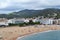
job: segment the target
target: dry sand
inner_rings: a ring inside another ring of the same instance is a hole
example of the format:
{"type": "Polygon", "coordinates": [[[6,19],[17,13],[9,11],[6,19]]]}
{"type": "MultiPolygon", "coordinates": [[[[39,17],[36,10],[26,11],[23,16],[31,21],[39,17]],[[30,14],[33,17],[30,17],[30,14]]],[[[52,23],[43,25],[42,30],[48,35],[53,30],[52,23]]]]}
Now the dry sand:
{"type": "Polygon", "coordinates": [[[20,27],[16,26],[3,28],[0,28],[0,40],[16,40],[18,37],[30,34],[40,32],[50,30],[60,30],[60,25],[34,25],[32,26],[20,27]]]}

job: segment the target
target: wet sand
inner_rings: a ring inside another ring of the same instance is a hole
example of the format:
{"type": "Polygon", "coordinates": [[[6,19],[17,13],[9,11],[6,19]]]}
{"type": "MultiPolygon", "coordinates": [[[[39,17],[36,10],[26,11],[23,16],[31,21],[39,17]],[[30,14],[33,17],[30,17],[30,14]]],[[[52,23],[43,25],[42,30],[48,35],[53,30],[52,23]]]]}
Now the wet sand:
{"type": "Polygon", "coordinates": [[[3,28],[0,28],[0,36],[1,38],[0,39],[5,40],[15,40],[19,37],[26,35],[28,35],[34,33],[46,31],[51,30],[60,30],[60,25],[35,25],[31,26],[21,27],[16,26],[3,28]]]}

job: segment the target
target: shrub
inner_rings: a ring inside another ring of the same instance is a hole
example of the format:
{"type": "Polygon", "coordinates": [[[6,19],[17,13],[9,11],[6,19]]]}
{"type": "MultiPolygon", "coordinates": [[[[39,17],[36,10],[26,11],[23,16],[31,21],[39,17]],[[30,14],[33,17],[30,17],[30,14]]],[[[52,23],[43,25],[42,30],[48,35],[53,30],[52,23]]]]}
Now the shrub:
{"type": "Polygon", "coordinates": [[[40,24],[40,22],[34,22],[34,24],[40,24]]]}
{"type": "Polygon", "coordinates": [[[19,26],[24,26],[24,23],[20,23],[19,26]]]}
{"type": "Polygon", "coordinates": [[[28,24],[30,25],[34,25],[34,22],[31,20],[30,19],[28,24]]]}
{"type": "Polygon", "coordinates": [[[9,23],[9,26],[17,26],[19,24],[15,24],[9,23]]]}
{"type": "Polygon", "coordinates": [[[31,19],[28,23],[24,22],[24,23],[15,24],[9,23],[9,26],[21,26],[19,27],[30,25],[40,24],[40,22],[33,22],[31,19]]]}
{"type": "Polygon", "coordinates": [[[29,23],[25,23],[24,21],[24,25],[29,25],[29,23]]]}

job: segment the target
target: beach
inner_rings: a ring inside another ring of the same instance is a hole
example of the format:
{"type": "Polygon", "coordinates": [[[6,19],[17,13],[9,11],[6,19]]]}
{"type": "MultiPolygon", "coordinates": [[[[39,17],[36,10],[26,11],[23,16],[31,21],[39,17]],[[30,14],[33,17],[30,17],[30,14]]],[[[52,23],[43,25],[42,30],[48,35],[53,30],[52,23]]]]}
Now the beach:
{"type": "Polygon", "coordinates": [[[25,27],[14,26],[10,27],[0,28],[0,34],[1,38],[0,39],[5,40],[15,40],[19,37],[20,37],[31,34],[41,32],[51,30],[60,30],[60,25],[34,25],[30,26],[23,26],[25,27]]]}

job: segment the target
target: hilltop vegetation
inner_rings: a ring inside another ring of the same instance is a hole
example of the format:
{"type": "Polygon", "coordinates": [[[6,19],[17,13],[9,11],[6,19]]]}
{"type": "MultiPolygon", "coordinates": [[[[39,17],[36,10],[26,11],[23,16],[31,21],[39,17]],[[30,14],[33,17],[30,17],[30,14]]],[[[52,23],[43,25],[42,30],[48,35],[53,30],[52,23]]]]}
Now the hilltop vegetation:
{"type": "Polygon", "coordinates": [[[50,8],[46,8],[48,9],[38,10],[29,10],[27,9],[16,12],[11,13],[7,14],[0,14],[0,18],[28,18],[41,16],[48,17],[52,18],[50,17],[56,18],[60,18],[60,9],[50,8]]]}

